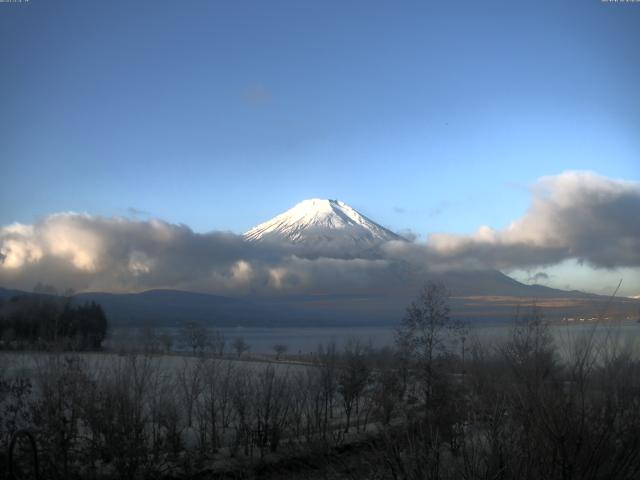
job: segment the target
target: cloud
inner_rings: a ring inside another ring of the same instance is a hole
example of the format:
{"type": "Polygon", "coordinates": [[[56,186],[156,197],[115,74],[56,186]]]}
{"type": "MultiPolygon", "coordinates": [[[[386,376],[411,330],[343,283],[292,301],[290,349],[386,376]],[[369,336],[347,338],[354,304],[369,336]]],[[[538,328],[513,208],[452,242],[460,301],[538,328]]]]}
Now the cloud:
{"type": "Polygon", "coordinates": [[[127,213],[135,217],[140,216],[151,216],[150,212],[131,206],[127,208],[127,213]]]}
{"type": "MultiPolygon", "coordinates": [[[[347,245],[327,244],[320,249],[298,244],[252,243],[230,232],[195,233],[188,226],[168,223],[157,219],[108,218],[86,214],[70,213],[53,214],[32,225],[16,224],[0,227],[0,285],[30,289],[39,282],[53,285],[60,289],[71,287],[77,290],[136,291],[154,288],[174,288],[225,294],[317,293],[387,290],[417,286],[429,275],[453,270],[512,269],[534,269],[572,259],[597,268],[640,267],[640,184],[609,179],[589,173],[569,172],[558,176],[543,178],[534,187],[531,207],[527,213],[502,231],[485,226],[472,235],[434,234],[424,242],[393,241],[359,253],[347,245]]],[[[545,272],[538,272],[536,281],[545,280],[545,272]]]]}
{"type": "Polygon", "coordinates": [[[297,293],[338,291],[342,288],[364,289],[383,284],[388,275],[385,270],[387,263],[370,250],[368,258],[355,258],[339,245],[332,245],[326,256],[300,245],[287,246],[271,243],[250,243],[241,236],[226,232],[195,233],[188,226],[171,224],[157,219],[141,221],[124,218],[111,218],[73,213],[52,214],[33,225],[15,224],[0,228],[0,251],[4,261],[0,268],[0,284],[17,288],[30,289],[39,282],[54,285],[59,289],[71,287],[78,290],[133,291],[155,288],[173,288],[229,294],[269,294],[279,292],[297,293]]]}
{"type": "Polygon", "coordinates": [[[413,242],[417,241],[420,237],[420,233],[416,232],[409,228],[406,228],[398,230],[397,229],[396,233],[406,240],[413,242]]]}
{"type": "Polygon", "coordinates": [[[122,218],[106,218],[84,214],[64,213],[52,215],[33,225],[14,224],[0,229],[0,251],[6,257],[0,271],[1,283],[29,287],[40,281],[82,289],[130,290],[131,289],[181,285],[210,275],[212,269],[229,269],[236,258],[240,258],[245,247],[240,237],[223,232],[200,235],[183,225],[174,225],[159,220],[139,221],[122,218]]]}
{"type": "Polygon", "coordinates": [[[534,283],[546,282],[550,280],[550,277],[547,273],[543,272],[538,272],[531,276],[530,275],[530,280],[533,284],[534,283]]]}
{"type": "Polygon", "coordinates": [[[435,259],[478,268],[513,268],[554,264],[572,258],[598,268],[635,267],[640,266],[640,223],[637,216],[640,211],[640,183],[611,179],[587,172],[568,172],[561,175],[541,178],[534,187],[532,205],[527,213],[504,230],[496,230],[486,226],[481,226],[475,234],[469,235],[434,234],[428,238],[428,248],[435,259]]]}

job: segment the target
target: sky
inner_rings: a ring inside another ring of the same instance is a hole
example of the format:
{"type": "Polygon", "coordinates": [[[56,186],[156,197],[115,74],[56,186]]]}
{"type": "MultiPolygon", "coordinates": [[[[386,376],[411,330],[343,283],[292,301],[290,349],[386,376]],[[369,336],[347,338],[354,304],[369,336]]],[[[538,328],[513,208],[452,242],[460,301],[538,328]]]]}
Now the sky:
{"type": "MultiPolygon", "coordinates": [[[[197,234],[225,231],[240,233],[307,198],[339,198],[394,231],[414,233],[421,242],[433,235],[473,235],[484,225],[501,232],[530,213],[541,179],[576,171],[591,171],[603,178],[626,182],[640,182],[640,59],[640,4],[602,2],[597,0],[516,2],[498,1],[419,2],[295,1],[114,1],[104,2],[34,0],[0,4],[0,225],[45,223],[52,214],[67,212],[187,225],[197,234]]],[[[611,267],[587,274],[580,260],[567,258],[550,273],[558,287],[586,285],[593,290],[609,288],[620,273],[611,267]]],[[[515,265],[513,275],[524,280],[538,272],[538,267],[515,265]]],[[[640,278],[633,269],[626,293],[640,293],[640,278]]]]}

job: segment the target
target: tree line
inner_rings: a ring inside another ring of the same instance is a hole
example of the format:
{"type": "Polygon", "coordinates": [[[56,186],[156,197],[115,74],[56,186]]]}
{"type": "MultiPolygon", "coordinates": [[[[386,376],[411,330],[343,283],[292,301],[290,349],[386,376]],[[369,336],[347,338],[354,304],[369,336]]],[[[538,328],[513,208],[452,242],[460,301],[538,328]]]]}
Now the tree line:
{"type": "Polygon", "coordinates": [[[15,296],[0,304],[0,346],[5,349],[18,349],[29,348],[46,349],[54,346],[69,350],[99,350],[108,330],[108,320],[101,306],[93,301],[78,305],[73,305],[70,297],[63,297],[41,294],[28,294],[15,296]]]}

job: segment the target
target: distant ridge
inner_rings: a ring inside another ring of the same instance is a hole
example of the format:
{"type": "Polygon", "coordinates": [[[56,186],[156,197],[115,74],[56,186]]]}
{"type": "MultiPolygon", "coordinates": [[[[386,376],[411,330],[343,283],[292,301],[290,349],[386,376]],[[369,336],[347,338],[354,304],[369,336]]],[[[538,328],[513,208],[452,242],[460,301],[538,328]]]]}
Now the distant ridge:
{"type": "MultiPolygon", "coordinates": [[[[175,290],[150,290],[144,292],[123,294],[92,292],[80,293],[73,296],[73,302],[82,303],[94,301],[103,306],[112,326],[117,327],[161,326],[179,327],[189,320],[213,327],[349,327],[369,325],[395,325],[402,317],[409,302],[414,299],[416,292],[391,295],[352,293],[319,295],[289,295],[265,298],[229,297],[175,290]]],[[[565,292],[545,287],[524,285],[497,272],[480,272],[468,279],[468,274],[449,274],[435,279],[443,281],[454,290],[451,302],[453,317],[474,322],[492,321],[499,322],[511,321],[518,305],[524,306],[533,302],[543,306],[546,318],[552,320],[574,315],[596,314],[610,298],[578,292],[565,292]]],[[[640,304],[638,300],[623,298],[614,300],[612,310],[623,316],[636,316],[640,304]]],[[[4,289],[0,287],[0,300],[7,301],[16,295],[36,295],[25,291],[4,289]]]]}

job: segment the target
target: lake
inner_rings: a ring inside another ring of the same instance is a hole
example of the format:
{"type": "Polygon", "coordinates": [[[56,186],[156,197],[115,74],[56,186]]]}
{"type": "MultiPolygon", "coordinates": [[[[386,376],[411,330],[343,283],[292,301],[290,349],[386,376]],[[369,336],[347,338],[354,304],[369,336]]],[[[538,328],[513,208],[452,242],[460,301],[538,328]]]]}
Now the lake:
{"type": "MultiPolygon", "coordinates": [[[[273,345],[282,344],[288,346],[288,354],[306,354],[316,352],[320,344],[326,345],[334,341],[340,350],[352,338],[358,339],[362,344],[377,347],[392,346],[395,340],[395,326],[357,327],[350,327],[271,328],[243,327],[215,329],[225,337],[228,351],[232,342],[241,337],[250,347],[251,353],[264,354],[273,353],[273,345]]],[[[548,326],[561,354],[579,340],[593,334],[596,338],[623,345],[640,346],[640,323],[626,321],[611,323],[584,322],[553,324],[548,326]]],[[[467,340],[477,339],[482,345],[497,345],[508,339],[513,325],[512,324],[478,324],[468,327],[467,340]]],[[[113,331],[109,340],[112,345],[130,345],[134,346],[144,340],[143,330],[120,328],[113,331]]],[[[178,340],[181,329],[172,328],[158,328],[154,332],[168,334],[178,340]]],[[[174,340],[174,349],[179,350],[178,342],[174,340]]]]}

